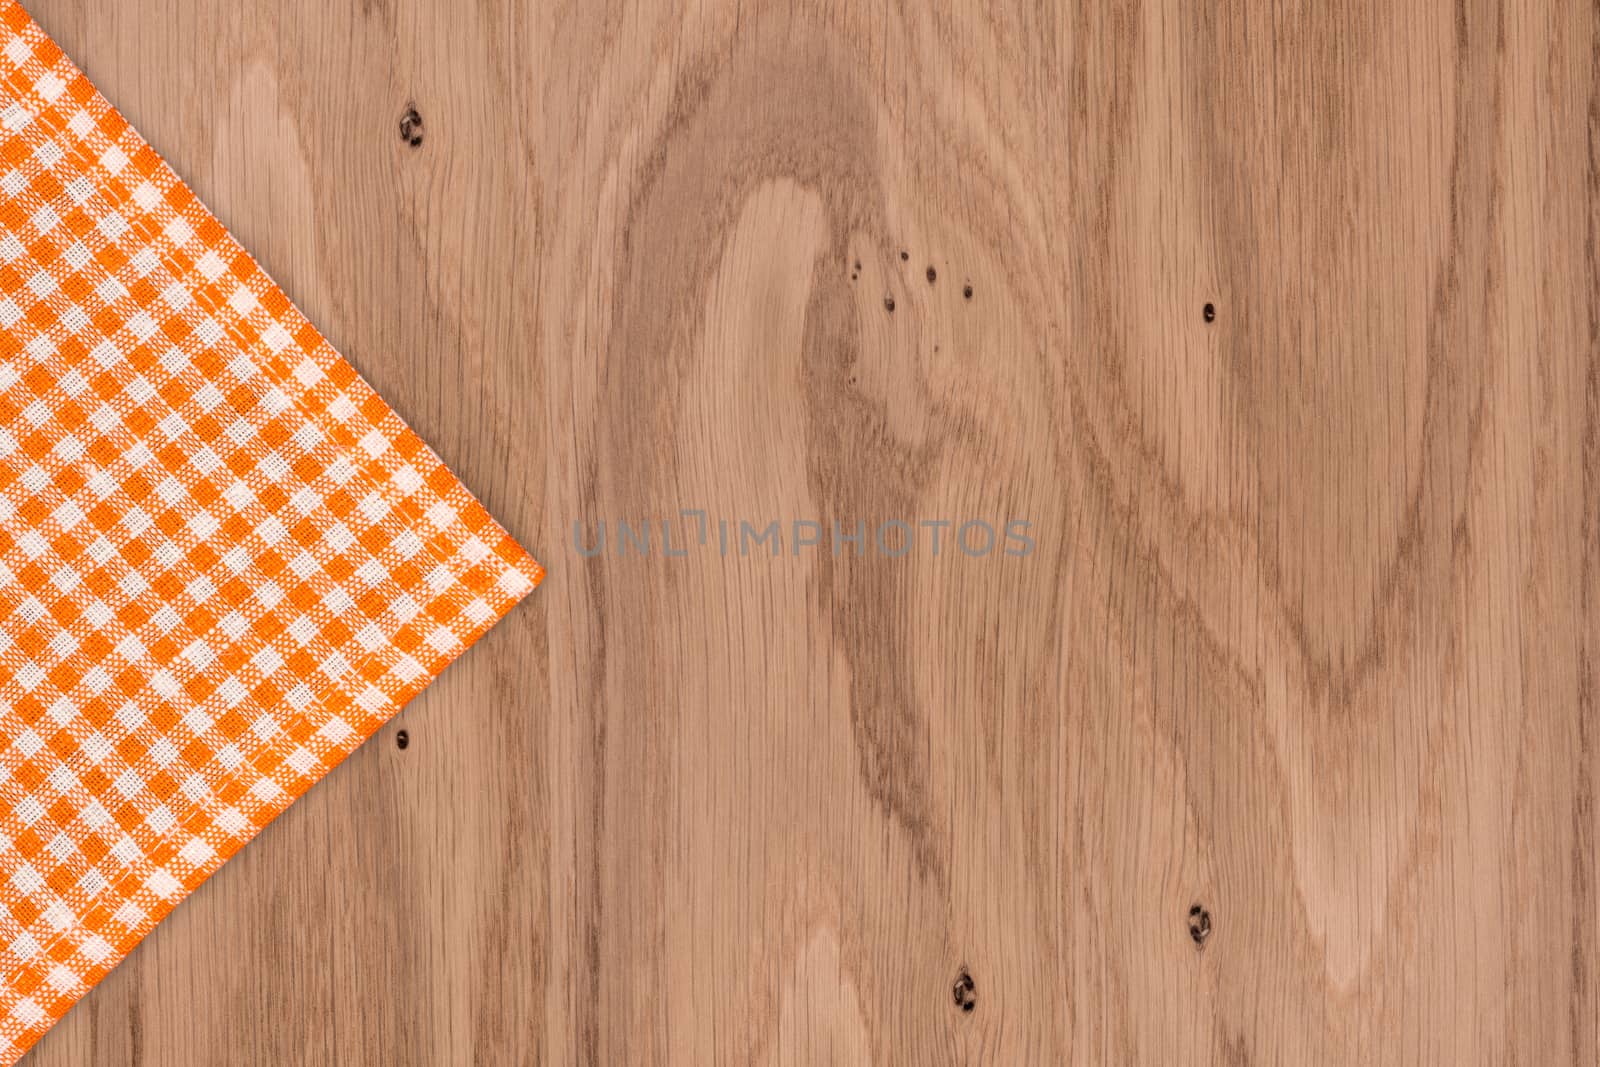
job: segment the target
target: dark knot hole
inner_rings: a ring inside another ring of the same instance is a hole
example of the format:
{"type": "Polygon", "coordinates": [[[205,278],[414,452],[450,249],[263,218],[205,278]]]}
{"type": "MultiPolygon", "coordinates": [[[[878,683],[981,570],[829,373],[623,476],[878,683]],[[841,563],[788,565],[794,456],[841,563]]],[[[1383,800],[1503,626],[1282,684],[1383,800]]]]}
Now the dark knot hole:
{"type": "Polygon", "coordinates": [[[423,137],[422,131],[423,123],[422,118],[414,105],[408,105],[401,118],[399,126],[401,139],[414,148],[421,145],[423,137]]]}
{"type": "Polygon", "coordinates": [[[975,1011],[977,1001],[975,982],[966,968],[962,968],[958,973],[953,989],[953,998],[955,1003],[963,1012],[968,1013],[975,1011]]]}

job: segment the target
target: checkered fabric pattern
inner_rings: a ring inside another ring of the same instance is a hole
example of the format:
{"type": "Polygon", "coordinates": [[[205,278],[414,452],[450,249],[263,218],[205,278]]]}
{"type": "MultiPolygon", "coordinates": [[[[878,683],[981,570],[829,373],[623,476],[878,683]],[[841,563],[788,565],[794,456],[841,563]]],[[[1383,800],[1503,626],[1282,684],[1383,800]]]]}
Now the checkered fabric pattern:
{"type": "Polygon", "coordinates": [[[13,0],[0,0],[0,969],[0,1062],[11,1063],[214,869],[378,727],[538,582],[543,573],[297,310],[215,219],[13,0]]]}

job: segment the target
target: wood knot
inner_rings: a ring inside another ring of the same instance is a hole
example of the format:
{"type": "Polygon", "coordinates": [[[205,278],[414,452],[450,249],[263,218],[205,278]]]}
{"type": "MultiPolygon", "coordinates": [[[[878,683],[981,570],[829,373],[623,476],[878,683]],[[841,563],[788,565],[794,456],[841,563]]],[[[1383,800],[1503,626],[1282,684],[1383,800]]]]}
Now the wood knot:
{"type": "Polygon", "coordinates": [[[414,148],[419,147],[423,139],[422,129],[423,121],[415,106],[408,105],[401,118],[399,125],[401,139],[414,148]]]}
{"type": "Polygon", "coordinates": [[[396,735],[396,744],[398,749],[403,750],[407,749],[409,744],[409,737],[408,732],[404,729],[400,729],[396,735]]]}
{"type": "Polygon", "coordinates": [[[972,299],[974,291],[972,284],[966,284],[963,288],[963,297],[968,300],[972,299]]]}
{"type": "Polygon", "coordinates": [[[891,296],[885,296],[884,304],[886,311],[892,314],[895,310],[896,306],[895,299],[891,296]]]}
{"type": "Polygon", "coordinates": [[[975,1011],[977,1000],[974,980],[966,968],[962,968],[959,972],[953,987],[953,998],[956,1004],[963,1012],[968,1013],[975,1011]]]}
{"type": "Polygon", "coordinates": [[[1205,322],[1210,323],[1215,321],[1216,315],[1216,310],[1213,303],[1207,302],[1203,307],[1203,318],[1205,322]]]}
{"type": "Polygon", "coordinates": [[[1191,938],[1197,946],[1203,947],[1205,942],[1211,934],[1212,922],[1209,912],[1201,905],[1196,903],[1189,910],[1189,931],[1191,938]]]}

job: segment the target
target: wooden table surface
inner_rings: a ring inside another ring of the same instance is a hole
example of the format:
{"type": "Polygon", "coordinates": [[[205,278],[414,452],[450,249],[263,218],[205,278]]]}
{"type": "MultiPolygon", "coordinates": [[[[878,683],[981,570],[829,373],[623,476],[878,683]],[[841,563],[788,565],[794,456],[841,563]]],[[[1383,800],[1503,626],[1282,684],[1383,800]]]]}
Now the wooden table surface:
{"type": "Polygon", "coordinates": [[[1600,13],[1592,0],[887,3],[850,0],[28,0],[30,10],[351,360],[551,571],[541,590],[196,894],[41,1042],[30,1064],[1594,1064],[1600,1061],[1600,13]],[[912,525],[911,552],[792,547],[791,521],[912,525]],[[685,523],[709,516],[709,544],[585,556],[602,524],[685,523]],[[1028,555],[953,550],[961,522],[1027,521],[1028,555]],[[783,553],[714,550],[717,520],[785,523],[783,553]]]}

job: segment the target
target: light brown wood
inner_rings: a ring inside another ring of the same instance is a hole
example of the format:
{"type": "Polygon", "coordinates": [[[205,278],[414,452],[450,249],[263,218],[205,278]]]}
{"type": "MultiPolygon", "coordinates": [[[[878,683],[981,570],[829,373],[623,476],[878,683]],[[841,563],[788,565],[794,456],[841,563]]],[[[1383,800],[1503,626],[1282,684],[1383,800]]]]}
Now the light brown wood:
{"type": "Polygon", "coordinates": [[[40,1044],[32,1063],[1595,1064],[1600,1058],[1600,908],[1595,784],[1600,707],[1600,22],[1593,0],[1337,3],[559,2],[555,0],[32,0],[28,7],[362,371],[551,570],[533,598],[181,908],[40,1044]],[[678,518],[683,508],[740,520],[1030,520],[1032,555],[785,553],[581,556],[572,527],[678,518]],[[423,120],[415,147],[398,132],[408,106],[423,120]]]}

